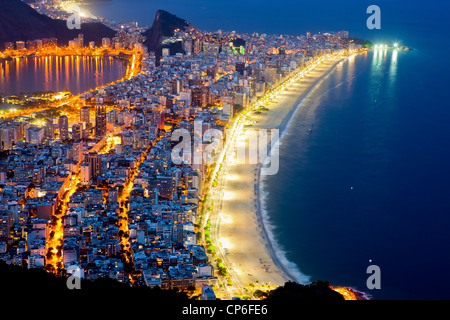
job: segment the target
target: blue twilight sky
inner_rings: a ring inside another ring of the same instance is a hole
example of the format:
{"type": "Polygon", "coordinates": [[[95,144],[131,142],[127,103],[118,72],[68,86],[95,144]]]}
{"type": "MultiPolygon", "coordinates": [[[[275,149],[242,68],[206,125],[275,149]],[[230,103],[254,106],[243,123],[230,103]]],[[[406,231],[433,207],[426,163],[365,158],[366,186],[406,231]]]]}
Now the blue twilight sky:
{"type": "Polygon", "coordinates": [[[157,9],[163,9],[189,21],[201,29],[211,31],[220,29],[228,31],[294,34],[302,34],[308,31],[315,32],[349,30],[352,35],[375,41],[386,39],[394,41],[396,37],[406,42],[416,38],[426,38],[429,32],[437,32],[448,38],[448,30],[450,30],[450,2],[432,0],[426,1],[410,0],[412,1],[348,0],[339,1],[333,0],[310,1],[288,0],[233,0],[223,1],[199,0],[113,0],[113,4],[103,5],[97,5],[90,8],[92,13],[121,22],[135,20],[142,24],[151,25],[157,9]],[[369,16],[366,12],[367,7],[373,4],[378,5],[381,10],[381,30],[369,30],[366,26],[366,21],[369,16]]]}

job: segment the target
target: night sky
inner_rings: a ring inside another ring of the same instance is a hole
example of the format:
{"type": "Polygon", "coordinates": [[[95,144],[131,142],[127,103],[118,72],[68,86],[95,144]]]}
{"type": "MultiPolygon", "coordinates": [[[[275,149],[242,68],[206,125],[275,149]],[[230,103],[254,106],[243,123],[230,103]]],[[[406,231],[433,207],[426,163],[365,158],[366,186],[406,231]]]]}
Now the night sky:
{"type": "Polygon", "coordinates": [[[237,0],[221,1],[199,0],[156,0],[152,1],[144,0],[113,0],[114,4],[92,7],[91,11],[95,14],[123,22],[133,20],[149,25],[152,23],[156,10],[163,9],[189,21],[196,26],[204,30],[213,31],[220,29],[228,31],[293,34],[294,35],[303,34],[307,31],[316,32],[347,30],[351,31],[351,35],[375,41],[403,39],[401,40],[410,41],[418,36],[426,37],[428,32],[447,33],[450,28],[450,23],[448,17],[450,13],[450,3],[442,1],[384,1],[348,0],[340,1],[330,0],[314,1],[280,0],[275,1],[263,0],[237,0]],[[381,10],[381,30],[369,30],[366,26],[366,21],[369,16],[366,12],[368,5],[378,5],[381,10]]]}

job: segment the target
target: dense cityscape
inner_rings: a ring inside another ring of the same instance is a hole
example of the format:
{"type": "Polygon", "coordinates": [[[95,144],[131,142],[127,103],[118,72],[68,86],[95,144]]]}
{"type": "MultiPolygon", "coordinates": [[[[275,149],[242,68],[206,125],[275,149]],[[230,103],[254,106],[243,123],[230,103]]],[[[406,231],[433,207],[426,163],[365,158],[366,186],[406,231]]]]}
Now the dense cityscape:
{"type": "MultiPolygon", "coordinates": [[[[302,72],[328,57],[361,51],[364,47],[351,41],[347,31],[292,36],[261,34],[243,34],[222,31],[206,32],[190,26],[184,30],[175,30],[173,36],[164,38],[161,56],[146,47],[140,34],[145,28],[132,23],[119,25],[102,19],[104,23],[115,28],[116,37],[102,39],[101,43],[84,43],[82,28],[77,39],[62,44],[58,39],[39,39],[2,44],[1,58],[34,55],[60,55],[107,54],[128,59],[128,72],[122,79],[78,95],[51,93],[57,100],[46,101],[37,108],[22,109],[1,114],[0,131],[0,259],[7,263],[32,268],[41,268],[55,274],[62,274],[72,267],[78,267],[84,279],[93,280],[106,276],[124,283],[190,291],[206,299],[242,297],[254,298],[254,285],[237,284],[230,269],[217,254],[210,236],[208,217],[219,212],[210,196],[217,183],[217,169],[221,164],[220,152],[214,152],[212,162],[196,162],[189,153],[179,164],[173,162],[173,147],[180,142],[171,135],[175,130],[184,130],[194,137],[199,127],[202,138],[209,130],[220,130],[226,143],[239,133],[232,130],[240,115],[249,111],[264,110],[267,100],[273,99],[288,81],[304,76],[302,72]],[[169,44],[180,43],[183,53],[172,53],[169,44]]],[[[34,9],[55,18],[61,15],[62,6],[52,5],[53,1],[43,1],[34,9]]],[[[209,144],[192,142],[192,149],[203,153],[209,144]]],[[[15,97],[2,96],[5,102],[15,97]]]]}

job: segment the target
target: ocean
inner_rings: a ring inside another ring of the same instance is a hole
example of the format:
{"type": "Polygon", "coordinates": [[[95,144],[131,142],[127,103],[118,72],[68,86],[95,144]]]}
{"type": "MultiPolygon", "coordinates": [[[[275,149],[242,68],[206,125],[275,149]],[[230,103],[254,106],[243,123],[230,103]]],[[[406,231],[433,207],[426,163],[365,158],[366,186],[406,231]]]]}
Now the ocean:
{"type": "Polygon", "coordinates": [[[274,230],[274,236],[289,261],[296,264],[298,270],[312,281],[327,280],[333,285],[349,286],[365,292],[375,299],[450,299],[448,270],[450,266],[449,246],[450,208],[450,147],[448,123],[450,119],[450,106],[447,95],[450,84],[448,78],[449,64],[445,58],[445,50],[439,51],[436,42],[434,46],[420,47],[411,52],[391,50],[377,50],[351,58],[337,66],[333,73],[303,101],[299,110],[292,120],[280,148],[280,168],[278,174],[266,177],[264,188],[267,192],[265,206],[274,230]],[[381,272],[381,289],[368,289],[366,285],[368,265],[379,265],[381,272]]]}

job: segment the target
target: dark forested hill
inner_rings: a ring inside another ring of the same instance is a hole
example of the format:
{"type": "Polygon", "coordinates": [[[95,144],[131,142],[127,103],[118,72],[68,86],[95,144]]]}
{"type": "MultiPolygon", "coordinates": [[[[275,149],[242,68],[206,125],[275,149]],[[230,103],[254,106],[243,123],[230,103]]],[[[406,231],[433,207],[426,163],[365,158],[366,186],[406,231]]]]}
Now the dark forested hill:
{"type": "MultiPolygon", "coordinates": [[[[149,51],[154,51],[156,56],[160,56],[162,48],[161,42],[163,37],[169,37],[173,35],[175,29],[183,30],[189,26],[188,22],[166,11],[162,10],[158,10],[157,12],[151,28],[142,34],[147,38],[144,43],[147,47],[149,51]]],[[[171,48],[177,51],[181,51],[181,48],[171,48]]],[[[171,53],[174,53],[174,50],[171,50],[171,53]]]]}
{"type": "Polygon", "coordinates": [[[0,0],[0,49],[3,49],[3,43],[7,42],[24,41],[54,37],[58,39],[58,45],[67,45],[68,41],[77,37],[78,33],[83,33],[85,42],[95,41],[97,45],[101,44],[102,37],[114,37],[115,31],[100,23],[83,23],[80,29],[75,29],[71,30],[67,28],[66,21],[62,20],[56,20],[40,14],[35,10],[25,3],[19,0],[0,0]]]}

